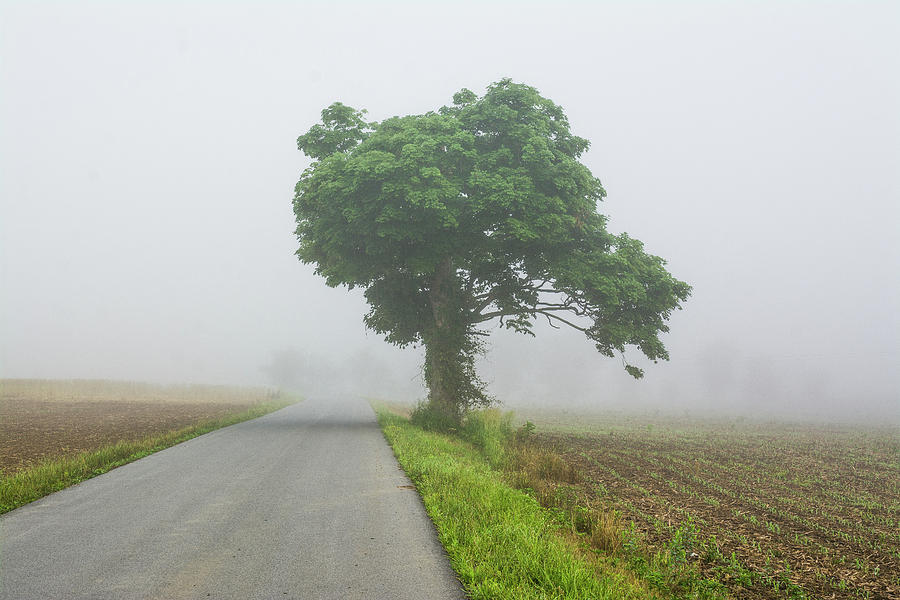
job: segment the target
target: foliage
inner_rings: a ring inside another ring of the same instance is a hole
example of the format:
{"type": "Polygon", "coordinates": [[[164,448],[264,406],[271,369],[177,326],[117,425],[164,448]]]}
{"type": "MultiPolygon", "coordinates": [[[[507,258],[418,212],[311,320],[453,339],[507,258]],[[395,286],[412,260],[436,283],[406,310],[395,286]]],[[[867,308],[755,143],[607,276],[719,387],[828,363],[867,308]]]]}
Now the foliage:
{"type": "MultiPolygon", "coordinates": [[[[562,109],[531,87],[505,79],[493,84],[482,98],[465,89],[453,96],[453,104],[430,113],[365,122],[365,113],[336,102],[322,112],[322,122],[298,138],[298,147],[314,160],[298,181],[293,202],[299,243],[298,258],[314,265],[329,286],[363,287],[370,308],[364,322],[396,345],[423,344],[427,352],[424,370],[430,402],[457,424],[468,409],[491,402],[473,366],[482,349],[483,325],[493,321],[518,332],[531,334],[535,320],[542,316],[555,326],[566,325],[582,331],[601,353],[610,357],[633,345],[653,361],[669,358],[658,334],[667,331],[666,319],[691,293],[688,285],[671,277],[661,258],[645,253],[641,243],[625,234],[613,235],[606,230],[606,217],[597,213],[597,204],[606,194],[598,179],[579,160],[590,142],[572,134],[562,109]]],[[[641,369],[625,364],[630,375],[641,377],[641,369]]]]}

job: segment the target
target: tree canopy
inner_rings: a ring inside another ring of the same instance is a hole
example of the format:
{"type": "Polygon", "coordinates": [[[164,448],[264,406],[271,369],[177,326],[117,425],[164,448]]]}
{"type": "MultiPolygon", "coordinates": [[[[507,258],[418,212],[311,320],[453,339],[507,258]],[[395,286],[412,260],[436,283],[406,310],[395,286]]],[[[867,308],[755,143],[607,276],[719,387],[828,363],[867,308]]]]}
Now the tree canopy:
{"type": "MultiPolygon", "coordinates": [[[[473,367],[489,322],[529,335],[537,318],[581,331],[603,355],[623,354],[629,345],[637,348],[652,361],[669,358],[659,334],[668,331],[667,319],[690,294],[690,287],[668,273],[663,259],[646,253],[638,239],[607,232],[607,218],[596,210],[606,193],[598,179],[579,160],[590,142],[572,134],[563,110],[532,87],[505,79],[491,85],[481,98],[465,88],[453,96],[453,104],[425,114],[366,122],[366,113],[336,102],[322,111],[322,121],[298,138],[298,148],[314,160],[296,184],[294,202],[300,260],[313,264],[329,286],[363,287],[370,308],[364,323],[396,345],[424,344],[426,352],[424,371],[431,405],[456,420],[471,406],[490,402],[473,367]]],[[[630,375],[642,377],[642,370],[625,363],[630,375]]]]}

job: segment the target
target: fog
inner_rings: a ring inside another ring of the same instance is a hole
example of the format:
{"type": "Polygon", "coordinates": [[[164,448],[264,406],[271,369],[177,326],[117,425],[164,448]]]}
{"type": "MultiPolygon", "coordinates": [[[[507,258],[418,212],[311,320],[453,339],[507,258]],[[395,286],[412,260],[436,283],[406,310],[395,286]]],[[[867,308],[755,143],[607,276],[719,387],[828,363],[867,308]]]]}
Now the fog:
{"type": "MultiPolygon", "coordinates": [[[[603,358],[578,333],[539,326],[533,339],[496,330],[481,368],[493,394],[508,406],[561,406],[824,419],[900,419],[900,240],[900,5],[891,2],[691,3],[342,3],[112,3],[1,2],[0,7],[0,377],[130,379],[143,381],[290,385],[311,393],[347,393],[410,400],[424,396],[419,350],[398,350],[364,328],[362,294],[328,287],[294,256],[293,186],[309,162],[296,148],[296,137],[318,121],[320,110],[335,100],[369,111],[371,119],[436,110],[464,86],[479,93],[504,76],[534,86],[565,109],[575,133],[593,142],[583,160],[609,191],[599,210],[610,217],[610,230],[634,235],[695,290],[664,338],[672,361],[648,366],[644,380],[631,380],[618,359],[603,358]]],[[[635,349],[628,360],[645,367],[635,349]]]]}

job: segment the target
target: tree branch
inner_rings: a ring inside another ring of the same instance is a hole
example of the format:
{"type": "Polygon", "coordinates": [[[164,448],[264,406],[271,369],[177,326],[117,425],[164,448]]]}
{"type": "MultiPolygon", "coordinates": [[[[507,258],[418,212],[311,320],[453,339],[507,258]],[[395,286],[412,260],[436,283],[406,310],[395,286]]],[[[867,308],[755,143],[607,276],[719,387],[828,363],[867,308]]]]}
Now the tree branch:
{"type": "Polygon", "coordinates": [[[534,315],[541,314],[545,315],[548,319],[552,318],[584,333],[588,333],[588,328],[577,325],[555,314],[557,312],[570,312],[577,316],[583,316],[587,313],[575,307],[560,306],[549,306],[541,308],[535,307],[530,308],[519,311],[513,310],[498,310],[487,313],[481,314],[476,313],[476,317],[469,320],[469,324],[473,325],[487,321],[497,317],[511,316],[514,315],[529,314],[534,315]]]}
{"type": "Polygon", "coordinates": [[[495,295],[497,288],[495,288],[488,293],[482,298],[480,303],[474,308],[473,312],[476,314],[481,314],[481,312],[493,303],[496,298],[495,295]]]}
{"type": "Polygon", "coordinates": [[[584,327],[579,326],[557,315],[548,312],[540,311],[535,311],[541,313],[550,318],[555,319],[571,327],[584,333],[589,333],[589,329],[584,327]]]}
{"type": "MultiPolygon", "coordinates": [[[[501,287],[497,286],[485,293],[473,296],[473,298],[477,303],[473,309],[474,314],[479,314],[493,303],[498,298],[501,287]]],[[[532,286],[532,281],[527,279],[519,279],[517,291],[522,291],[540,293],[563,293],[551,288],[543,287],[548,284],[550,280],[544,280],[532,286]]],[[[466,292],[470,292],[474,285],[474,278],[469,281],[466,292]]],[[[501,313],[491,313],[491,318],[497,317],[501,313]]],[[[514,314],[512,313],[503,313],[506,314],[514,314]]]]}
{"type": "Polygon", "coordinates": [[[479,316],[476,317],[478,318],[474,318],[469,321],[470,324],[475,324],[487,321],[497,317],[501,317],[511,315],[517,313],[514,311],[509,311],[499,310],[484,314],[474,313],[479,316]]]}

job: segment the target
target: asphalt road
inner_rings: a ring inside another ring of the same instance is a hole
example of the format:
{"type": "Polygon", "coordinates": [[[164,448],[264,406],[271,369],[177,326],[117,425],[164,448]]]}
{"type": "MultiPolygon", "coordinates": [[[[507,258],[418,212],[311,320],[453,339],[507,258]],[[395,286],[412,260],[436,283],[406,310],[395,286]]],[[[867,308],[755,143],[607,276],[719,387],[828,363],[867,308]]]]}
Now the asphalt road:
{"type": "Polygon", "coordinates": [[[376,423],[372,409],[363,400],[309,400],[263,417],[203,435],[0,516],[0,599],[129,599],[133,598],[338,599],[461,599],[464,595],[417,494],[395,460],[376,423]]]}

